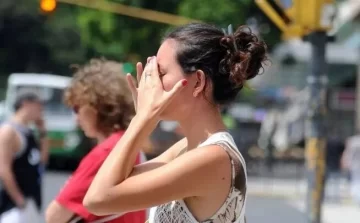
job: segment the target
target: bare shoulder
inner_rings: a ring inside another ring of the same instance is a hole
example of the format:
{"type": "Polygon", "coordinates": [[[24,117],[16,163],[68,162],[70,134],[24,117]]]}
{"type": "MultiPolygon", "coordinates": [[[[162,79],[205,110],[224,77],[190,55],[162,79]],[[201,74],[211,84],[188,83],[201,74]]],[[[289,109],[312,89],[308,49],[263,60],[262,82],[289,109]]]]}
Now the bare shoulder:
{"type": "Polygon", "coordinates": [[[0,127],[0,140],[14,140],[15,137],[16,139],[17,134],[15,130],[12,126],[8,125],[5,124],[0,127]]]}
{"type": "Polygon", "coordinates": [[[231,161],[227,152],[220,145],[206,145],[208,146],[199,147],[186,152],[172,160],[166,167],[168,172],[167,176],[172,176],[173,180],[168,183],[177,183],[181,185],[181,182],[189,185],[189,192],[188,196],[208,196],[208,195],[219,191],[219,185],[230,186],[223,183],[226,182],[231,183],[231,161]]]}
{"type": "Polygon", "coordinates": [[[0,127],[0,143],[1,147],[2,147],[14,148],[14,151],[17,151],[19,148],[21,144],[20,137],[17,132],[12,126],[5,124],[0,127]]]}
{"type": "Polygon", "coordinates": [[[9,158],[13,156],[13,154],[17,152],[20,148],[20,138],[19,138],[15,129],[9,125],[4,125],[0,127],[0,158],[2,163],[9,161],[9,158]]]}
{"type": "Polygon", "coordinates": [[[185,153],[183,158],[186,159],[193,161],[198,163],[194,165],[204,165],[208,164],[211,165],[216,164],[216,167],[219,168],[222,166],[225,168],[230,165],[230,160],[227,152],[221,146],[217,145],[209,145],[207,146],[199,147],[191,150],[186,153],[185,153]]]}

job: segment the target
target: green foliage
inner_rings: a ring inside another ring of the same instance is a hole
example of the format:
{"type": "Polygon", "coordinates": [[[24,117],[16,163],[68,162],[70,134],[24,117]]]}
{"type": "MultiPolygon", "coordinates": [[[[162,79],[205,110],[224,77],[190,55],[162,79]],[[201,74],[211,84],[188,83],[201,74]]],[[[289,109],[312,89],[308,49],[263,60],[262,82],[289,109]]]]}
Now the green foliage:
{"type": "MultiPolygon", "coordinates": [[[[81,32],[82,42],[84,46],[90,49],[91,53],[89,56],[94,56],[105,55],[106,57],[122,61],[130,61],[134,63],[140,60],[144,60],[147,56],[154,55],[158,47],[158,44],[164,31],[168,26],[125,16],[112,14],[107,12],[103,12],[91,9],[79,8],[77,16],[77,23],[81,32]]],[[[122,0],[117,2],[128,5],[138,7],[161,10],[168,9],[176,10],[177,5],[167,0],[164,4],[161,0],[151,2],[143,0],[131,1],[122,0]]]]}
{"type": "Polygon", "coordinates": [[[179,14],[189,17],[193,17],[193,18],[212,23],[223,26],[226,26],[231,23],[234,23],[234,25],[244,24],[245,20],[245,15],[242,11],[247,5],[238,1],[230,0],[224,0],[220,1],[216,0],[201,1],[183,0],[179,5],[179,14]]]}
{"type": "MultiPolygon", "coordinates": [[[[144,61],[149,56],[156,54],[162,36],[171,26],[96,10],[59,3],[55,12],[51,15],[42,15],[39,10],[39,0],[0,0],[0,36],[1,40],[0,63],[0,73],[7,75],[12,72],[45,72],[70,75],[69,65],[75,63],[83,63],[93,57],[105,56],[107,58],[134,64],[138,61],[144,61]]],[[[261,24],[271,24],[270,32],[264,34],[263,38],[271,45],[279,40],[279,33],[256,7],[252,0],[209,0],[205,1],[183,0],[154,0],[150,1],[144,0],[111,0],[122,4],[176,14],[193,18],[225,27],[229,24],[236,26],[247,23],[247,19],[253,17],[258,19],[261,24]]],[[[131,66],[126,67],[131,70],[131,66]]]]}
{"type": "Polygon", "coordinates": [[[69,73],[68,65],[72,63],[84,61],[86,50],[80,47],[80,40],[76,25],[73,21],[75,16],[72,11],[72,8],[66,5],[60,5],[57,10],[53,15],[44,15],[40,12],[38,0],[19,0],[15,1],[9,0],[0,0],[0,21],[2,21],[0,27],[1,48],[0,55],[0,71],[1,75],[8,75],[14,72],[30,72],[53,73],[65,75],[69,73]]]}

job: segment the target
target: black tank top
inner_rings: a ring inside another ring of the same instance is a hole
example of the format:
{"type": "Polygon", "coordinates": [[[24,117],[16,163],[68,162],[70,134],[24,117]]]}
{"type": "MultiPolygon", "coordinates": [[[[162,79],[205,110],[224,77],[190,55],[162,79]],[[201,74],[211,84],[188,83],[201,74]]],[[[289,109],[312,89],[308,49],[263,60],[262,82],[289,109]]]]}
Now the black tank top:
{"type": "MultiPolygon", "coordinates": [[[[21,150],[15,155],[13,163],[12,168],[14,175],[16,181],[21,191],[26,198],[33,199],[39,211],[41,210],[42,201],[41,190],[41,186],[40,171],[39,167],[41,158],[40,154],[40,150],[36,139],[32,130],[16,124],[12,123],[6,123],[2,125],[11,125],[17,132],[23,140],[23,144],[21,150]]],[[[2,186],[0,186],[0,214],[13,208],[17,206],[16,205],[2,186]]]]}

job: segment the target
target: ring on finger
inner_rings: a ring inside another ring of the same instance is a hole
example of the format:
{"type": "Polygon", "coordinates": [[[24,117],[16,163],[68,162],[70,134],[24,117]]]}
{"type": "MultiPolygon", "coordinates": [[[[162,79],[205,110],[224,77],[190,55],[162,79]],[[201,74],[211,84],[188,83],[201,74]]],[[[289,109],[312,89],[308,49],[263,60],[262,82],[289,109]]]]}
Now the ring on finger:
{"type": "Polygon", "coordinates": [[[145,74],[145,81],[147,77],[152,75],[150,74],[152,73],[148,72],[146,73],[145,74]]]}

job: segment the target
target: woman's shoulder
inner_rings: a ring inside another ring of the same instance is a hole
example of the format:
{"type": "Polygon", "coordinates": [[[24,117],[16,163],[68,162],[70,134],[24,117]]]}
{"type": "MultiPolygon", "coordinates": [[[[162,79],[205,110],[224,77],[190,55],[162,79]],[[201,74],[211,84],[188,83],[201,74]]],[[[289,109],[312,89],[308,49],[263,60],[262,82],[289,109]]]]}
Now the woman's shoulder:
{"type": "Polygon", "coordinates": [[[198,146],[204,146],[211,145],[215,144],[226,143],[233,149],[237,149],[237,148],[236,144],[232,136],[229,132],[225,131],[221,131],[213,134],[207,139],[198,146]]]}

